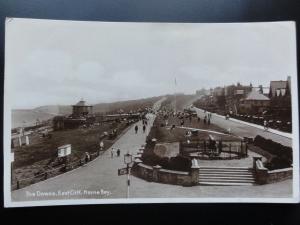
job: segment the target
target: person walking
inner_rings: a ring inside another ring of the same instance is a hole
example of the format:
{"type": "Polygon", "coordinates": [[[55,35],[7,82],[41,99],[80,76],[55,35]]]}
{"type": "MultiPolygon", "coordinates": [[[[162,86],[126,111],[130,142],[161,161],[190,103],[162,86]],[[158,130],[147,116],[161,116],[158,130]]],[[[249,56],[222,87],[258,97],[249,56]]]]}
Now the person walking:
{"type": "Polygon", "coordinates": [[[144,134],[146,130],[146,126],[144,125],[143,125],[143,132],[144,134]]]}
{"type": "Polygon", "coordinates": [[[138,125],[136,125],[135,128],[135,134],[137,134],[138,130],[138,125]]]}
{"type": "Polygon", "coordinates": [[[117,155],[119,158],[120,154],[120,149],[118,149],[117,151],[117,155]]]}
{"type": "Polygon", "coordinates": [[[230,127],[227,129],[229,135],[230,133],[231,135],[231,128],[230,127]]]}
{"type": "Polygon", "coordinates": [[[88,152],[85,152],[85,163],[88,163],[90,160],[90,156],[88,152]]]}
{"type": "Polygon", "coordinates": [[[268,123],[265,119],[264,121],[264,130],[267,131],[268,129],[268,123]]]}
{"type": "Polygon", "coordinates": [[[182,128],[184,124],[184,120],[181,120],[181,126],[182,128]]]}
{"type": "Polygon", "coordinates": [[[114,156],[114,153],[115,151],[113,147],[111,150],[111,158],[115,157],[114,156]]]}

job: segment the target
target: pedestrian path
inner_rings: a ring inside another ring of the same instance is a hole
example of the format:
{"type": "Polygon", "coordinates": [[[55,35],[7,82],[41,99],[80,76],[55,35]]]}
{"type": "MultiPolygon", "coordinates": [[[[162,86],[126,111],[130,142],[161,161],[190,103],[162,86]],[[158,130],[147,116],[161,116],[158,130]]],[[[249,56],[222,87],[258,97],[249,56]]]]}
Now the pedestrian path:
{"type": "MultiPolygon", "coordinates": [[[[272,140],[282,144],[283,145],[291,147],[293,146],[293,142],[291,138],[274,133],[266,131],[263,129],[250,125],[239,122],[234,121],[230,119],[228,120],[227,120],[222,116],[216,114],[212,114],[211,123],[216,125],[226,130],[230,130],[230,133],[235,135],[241,138],[247,137],[251,137],[253,138],[257,136],[258,135],[262,136],[267,139],[272,139],[272,140]]],[[[204,110],[194,107],[198,116],[201,117],[201,118],[205,116],[204,110]]]]}
{"type": "MultiPolygon", "coordinates": [[[[137,153],[141,146],[145,144],[146,138],[152,126],[156,116],[153,114],[147,114],[145,118],[149,119],[144,133],[142,127],[143,127],[142,120],[134,124],[106,151],[102,155],[91,162],[83,166],[63,174],[18,190],[13,191],[11,197],[13,201],[25,201],[46,200],[65,199],[96,198],[126,198],[126,176],[118,176],[118,169],[126,166],[124,162],[124,154],[129,153],[133,155],[137,153]],[[116,152],[119,148],[120,152],[119,158],[116,153],[116,152]],[[112,148],[116,149],[112,158],[112,156],[112,148]],[[138,133],[135,132],[135,126],[138,126],[138,133]]],[[[153,108],[156,112],[160,107],[161,103],[166,99],[162,98],[154,104],[153,108]]]]}
{"type": "MultiPolygon", "coordinates": [[[[78,200],[77,203],[91,204],[100,199],[116,199],[117,203],[119,199],[126,198],[127,188],[127,176],[118,176],[118,169],[125,167],[124,156],[128,151],[134,155],[144,143],[155,118],[154,114],[148,114],[148,125],[145,134],[142,130],[142,121],[137,122],[139,129],[137,134],[135,134],[134,125],[117,140],[112,147],[121,151],[120,157],[115,156],[112,158],[109,150],[105,152],[102,156],[84,166],[53,178],[32,185],[19,190],[13,191],[11,197],[14,202],[23,201],[37,201],[54,200],[49,204],[71,204],[64,200],[78,200]]],[[[274,184],[259,186],[253,186],[251,189],[237,186],[223,187],[198,186],[188,187],[149,182],[131,175],[130,197],[135,199],[142,198],[183,198],[192,197],[190,198],[201,197],[242,197],[291,197],[292,189],[291,181],[286,181],[274,184]]],[[[159,104],[154,108],[159,109],[159,104]]],[[[41,202],[37,203],[37,205],[44,204],[41,202]]]]}
{"type": "MultiPolygon", "coordinates": [[[[254,127],[259,129],[265,131],[264,127],[260,125],[252,123],[247,122],[233,118],[230,118],[230,120],[235,122],[238,123],[245,125],[254,127]]],[[[268,128],[267,132],[273,133],[287,138],[292,138],[292,135],[293,134],[280,131],[274,129],[268,128]]],[[[220,115],[215,113],[210,113],[213,115],[220,118],[224,118],[225,120],[225,116],[220,115]]],[[[200,109],[196,107],[193,107],[197,110],[201,110],[204,114],[204,110],[200,109]]],[[[211,112],[205,111],[209,113],[211,112]]]]}

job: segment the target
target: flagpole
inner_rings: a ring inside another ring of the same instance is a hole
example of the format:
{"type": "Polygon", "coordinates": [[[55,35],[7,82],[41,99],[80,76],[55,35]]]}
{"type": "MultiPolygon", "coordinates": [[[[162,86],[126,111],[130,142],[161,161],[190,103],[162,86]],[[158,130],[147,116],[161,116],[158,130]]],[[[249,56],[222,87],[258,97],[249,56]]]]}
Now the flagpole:
{"type": "Polygon", "coordinates": [[[177,108],[176,110],[177,102],[176,95],[177,97],[176,88],[177,85],[176,78],[175,76],[175,94],[174,92],[175,100],[175,104],[174,109],[175,115],[177,112],[177,108]]]}

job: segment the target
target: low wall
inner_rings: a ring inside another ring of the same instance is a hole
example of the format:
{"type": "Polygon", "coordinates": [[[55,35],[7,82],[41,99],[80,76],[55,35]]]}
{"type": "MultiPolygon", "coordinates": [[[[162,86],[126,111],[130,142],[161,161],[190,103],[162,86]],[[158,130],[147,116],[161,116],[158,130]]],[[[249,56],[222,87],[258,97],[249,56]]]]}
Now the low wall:
{"type": "Polygon", "coordinates": [[[281,181],[292,178],[293,176],[293,168],[286,168],[284,169],[280,169],[276,170],[268,171],[268,178],[267,183],[272,183],[281,181]]]}
{"type": "Polygon", "coordinates": [[[253,164],[255,172],[256,178],[256,182],[259,184],[264,184],[273,183],[281,181],[288,179],[291,179],[293,175],[293,168],[286,168],[282,169],[274,170],[271,171],[264,167],[264,166],[261,160],[261,157],[253,157],[253,164]]]}
{"type": "MultiPolygon", "coordinates": [[[[163,169],[162,170],[160,166],[154,166],[154,167],[146,165],[142,163],[140,163],[135,165],[133,170],[133,174],[140,178],[144,179],[151,182],[155,182],[168,184],[172,184],[186,186],[190,186],[194,185],[198,183],[198,180],[192,181],[192,172],[186,172],[170,170],[163,169]]],[[[196,173],[198,172],[199,174],[199,169],[197,169],[196,173]]]]}

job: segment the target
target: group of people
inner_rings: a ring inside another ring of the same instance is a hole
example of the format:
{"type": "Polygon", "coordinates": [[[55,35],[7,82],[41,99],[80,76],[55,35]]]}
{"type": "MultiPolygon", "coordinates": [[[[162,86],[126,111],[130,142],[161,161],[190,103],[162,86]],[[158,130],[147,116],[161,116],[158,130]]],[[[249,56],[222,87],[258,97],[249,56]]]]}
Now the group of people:
{"type": "MultiPolygon", "coordinates": [[[[142,122],[142,128],[144,134],[146,131],[146,127],[148,124],[147,119],[143,119],[142,122]]],[[[137,134],[139,129],[139,127],[137,124],[135,127],[135,134],[137,134]]]]}
{"type": "Polygon", "coordinates": [[[116,153],[117,157],[119,157],[121,152],[120,149],[117,149],[117,150],[114,148],[112,148],[111,151],[111,157],[112,159],[115,155],[116,153]]]}
{"type": "Polygon", "coordinates": [[[204,124],[206,124],[210,125],[211,121],[212,114],[211,113],[207,113],[206,115],[205,113],[204,120],[204,124]]]}

